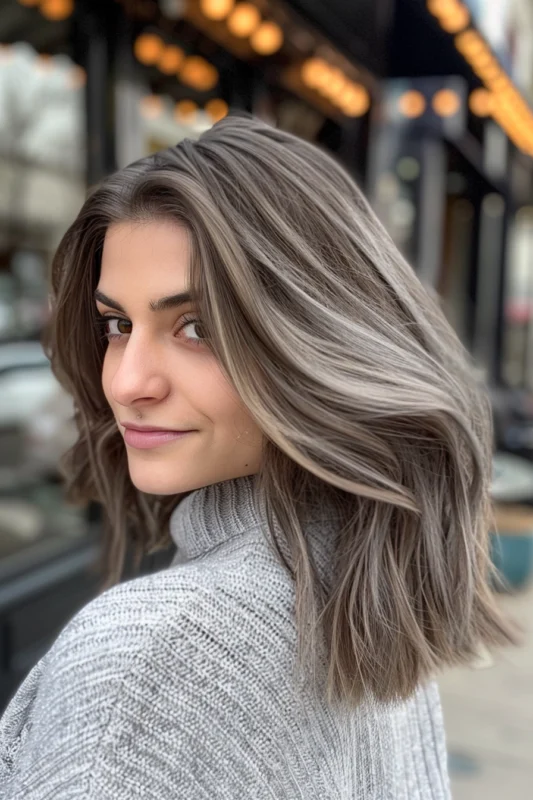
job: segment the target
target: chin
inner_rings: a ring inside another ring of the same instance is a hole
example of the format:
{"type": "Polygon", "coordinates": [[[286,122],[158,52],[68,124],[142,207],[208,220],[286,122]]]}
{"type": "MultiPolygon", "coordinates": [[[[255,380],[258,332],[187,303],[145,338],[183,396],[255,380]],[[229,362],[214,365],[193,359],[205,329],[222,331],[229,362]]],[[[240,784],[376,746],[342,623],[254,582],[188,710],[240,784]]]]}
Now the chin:
{"type": "Polygon", "coordinates": [[[191,476],[183,477],[178,474],[176,469],[169,469],[167,464],[166,468],[158,469],[153,465],[151,469],[146,465],[130,465],[129,473],[131,481],[136,488],[143,493],[157,495],[168,495],[179,494],[198,487],[191,482],[191,476]]]}
{"type": "Polygon", "coordinates": [[[259,470],[259,464],[256,469],[244,468],[236,466],[234,470],[229,470],[226,462],[222,468],[212,465],[211,469],[191,469],[186,466],[182,472],[176,463],[136,463],[134,459],[130,457],[129,462],[129,475],[134,486],[143,493],[157,495],[175,495],[190,492],[218,482],[254,474],[259,470]]]}

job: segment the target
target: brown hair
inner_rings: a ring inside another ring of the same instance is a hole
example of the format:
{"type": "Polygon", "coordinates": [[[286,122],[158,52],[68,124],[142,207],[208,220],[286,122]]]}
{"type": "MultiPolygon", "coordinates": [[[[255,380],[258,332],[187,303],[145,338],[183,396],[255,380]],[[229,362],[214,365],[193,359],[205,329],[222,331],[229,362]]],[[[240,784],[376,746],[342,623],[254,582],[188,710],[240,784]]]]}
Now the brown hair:
{"type": "Polygon", "coordinates": [[[109,521],[104,590],[121,579],[127,542],[132,542],[138,559],[170,545],[168,515],[183,496],[155,497],[137,491],[129,477],[123,441],[100,385],[105,344],[95,332],[93,296],[106,229],[122,220],[170,219],[186,226],[191,236],[190,284],[213,353],[266,438],[258,481],[273,532],[276,525],[293,555],[301,659],[317,654],[316,630],[320,622],[328,648],[328,696],[356,705],[367,690],[384,702],[404,699],[442,666],[469,662],[481,647],[517,643],[516,633],[497,608],[490,583],[495,577],[489,554],[492,418],[486,387],[437,303],[404,260],[346,170],[319,148],[251,117],[228,116],[201,136],[143,159],[110,176],[93,190],[60,244],[53,265],[52,294],[53,315],[46,342],[56,376],[74,399],[79,439],[62,461],[70,499],[102,503],[109,521]],[[341,535],[330,591],[317,603],[318,578],[306,545],[301,499],[324,497],[341,511],[341,535]]]}

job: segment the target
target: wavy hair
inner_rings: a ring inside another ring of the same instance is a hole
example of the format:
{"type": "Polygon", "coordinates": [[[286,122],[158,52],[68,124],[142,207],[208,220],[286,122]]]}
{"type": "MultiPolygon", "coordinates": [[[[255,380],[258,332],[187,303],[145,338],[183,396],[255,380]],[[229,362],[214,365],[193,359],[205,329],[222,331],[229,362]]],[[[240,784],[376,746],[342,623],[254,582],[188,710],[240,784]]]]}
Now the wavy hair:
{"type": "Polygon", "coordinates": [[[265,436],[264,453],[258,481],[268,520],[281,559],[295,580],[300,662],[316,658],[319,628],[327,645],[327,697],[357,706],[367,691],[381,701],[401,701],[442,667],[469,662],[481,649],[519,643],[517,628],[500,614],[492,589],[497,576],[490,558],[492,443],[492,415],[486,386],[438,304],[393,243],[352,178],[336,160],[317,147],[248,115],[230,115],[200,136],[135,162],[94,187],[59,247],[52,268],[52,318],[44,341],[56,377],[74,398],[79,439],[61,461],[69,498],[80,503],[92,499],[103,505],[108,525],[104,549],[105,589],[121,580],[128,544],[134,547],[136,569],[143,556],[171,545],[168,524],[171,511],[184,495],[160,497],[139,493],[130,480],[123,441],[100,385],[105,343],[96,335],[94,297],[106,228],[121,220],[171,219],[187,227],[192,245],[189,281],[212,352],[265,436]],[[305,539],[305,501],[333,503],[341,514],[339,542],[329,588],[322,587],[305,539]],[[293,555],[290,562],[281,554],[284,546],[293,555]]]}

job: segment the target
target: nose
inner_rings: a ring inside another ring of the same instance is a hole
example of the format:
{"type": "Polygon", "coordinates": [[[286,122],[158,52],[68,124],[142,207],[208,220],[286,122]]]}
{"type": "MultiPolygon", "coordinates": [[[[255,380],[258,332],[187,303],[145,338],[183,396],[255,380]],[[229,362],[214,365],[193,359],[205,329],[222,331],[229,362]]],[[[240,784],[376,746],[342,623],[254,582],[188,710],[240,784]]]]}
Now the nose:
{"type": "Polygon", "coordinates": [[[170,382],[164,366],[165,362],[163,354],[158,352],[154,343],[140,333],[130,333],[128,341],[120,353],[120,358],[110,384],[111,393],[115,401],[122,406],[143,405],[161,401],[167,396],[170,390],[170,382]]]}

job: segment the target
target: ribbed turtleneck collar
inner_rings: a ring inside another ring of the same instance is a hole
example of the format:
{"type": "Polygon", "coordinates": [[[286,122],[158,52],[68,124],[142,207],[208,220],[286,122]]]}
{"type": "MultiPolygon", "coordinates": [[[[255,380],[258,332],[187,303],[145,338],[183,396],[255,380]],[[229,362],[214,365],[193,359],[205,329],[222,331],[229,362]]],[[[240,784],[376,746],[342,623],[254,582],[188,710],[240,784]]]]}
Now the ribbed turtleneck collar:
{"type": "Polygon", "coordinates": [[[177,548],[177,555],[180,561],[188,561],[203,555],[227,541],[263,523],[263,518],[259,507],[255,485],[255,475],[227,480],[196,489],[181,500],[172,513],[170,520],[170,534],[177,548]]]}
{"type": "MultiPolygon", "coordinates": [[[[259,499],[255,476],[245,476],[216,483],[194,490],[183,498],[175,508],[170,519],[170,533],[177,549],[172,565],[189,561],[205,555],[226,542],[261,526],[264,531],[268,530],[266,512],[259,499]]],[[[305,526],[305,534],[308,545],[322,580],[327,584],[331,576],[337,537],[340,526],[340,509],[333,506],[322,496],[318,502],[313,504],[312,512],[305,526]]],[[[282,535],[277,542],[287,562],[293,564],[287,543],[282,535]]]]}

